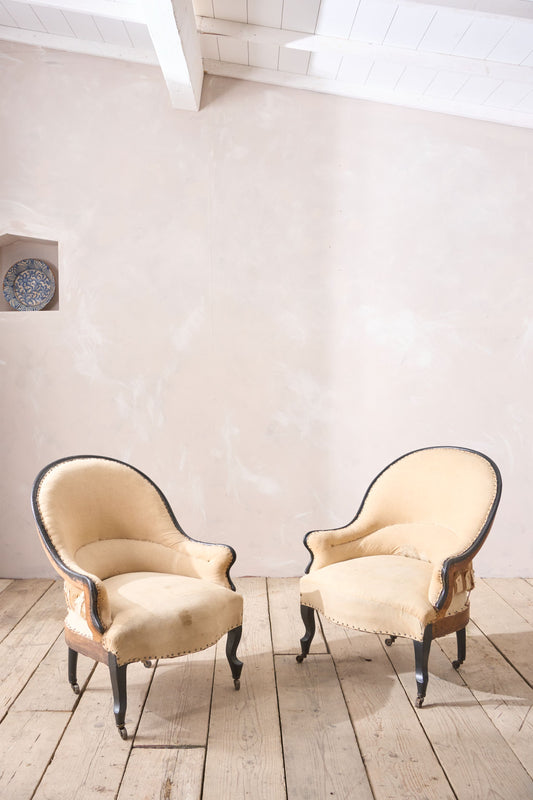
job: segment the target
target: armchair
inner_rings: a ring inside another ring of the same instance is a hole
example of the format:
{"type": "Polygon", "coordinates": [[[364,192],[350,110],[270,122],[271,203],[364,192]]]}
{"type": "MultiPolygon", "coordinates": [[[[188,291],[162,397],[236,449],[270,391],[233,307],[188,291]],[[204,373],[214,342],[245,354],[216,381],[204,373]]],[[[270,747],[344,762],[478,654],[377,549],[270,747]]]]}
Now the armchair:
{"type": "Polygon", "coordinates": [[[242,631],[243,597],[237,593],[228,573],[236,554],[230,546],[199,542],[188,537],[179,525],[163,493],[147,476],[130,465],[114,459],[95,456],[76,456],[58,460],[44,468],[35,479],[32,495],[32,507],[43,547],[52,564],[64,581],[66,604],[65,637],[68,648],[68,678],[74,692],[79,693],[76,674],[78,653],[108,664],[113,692],[115,720],[121,737],[126,740],[125,716],[127,703],[126,670],[128,664],[139,661],[150,667],[152,659],[176,657],[205,649],[227,634],[226,653],[235,685],[238,690],[242,664],[236,654],[242,631]]]}
{"type": "Polygon", "coordinates": [[[455,631],[459,655],[452,665],[458,669],[466,657],[466,626],[469,619],[469,595],[474,586],[472,560],[482,545],[492,525],[501,495],[501,475],[493,461],[477,451],[452,447],[432,447],[408,453],[385,468],[371,484],[354,519],[346,526],[334,530],[309,532],[303,540],[312,558],[300,582],[301,612],[305,627],[299,663],[307,656],[315,630],[315,610],[332,621],[351,628],[388,635],[385,643],[390,646],[398,636],[414,639],[417,692],[416,706],[421,708],[426,694],[430,647],[433,639],[455,631]]]}

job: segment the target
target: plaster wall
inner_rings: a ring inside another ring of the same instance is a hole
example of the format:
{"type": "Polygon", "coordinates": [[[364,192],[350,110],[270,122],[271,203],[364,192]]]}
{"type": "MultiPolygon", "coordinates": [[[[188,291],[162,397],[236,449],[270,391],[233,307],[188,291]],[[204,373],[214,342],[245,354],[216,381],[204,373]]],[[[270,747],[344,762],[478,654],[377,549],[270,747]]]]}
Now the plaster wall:
{"type": "Polygon", "coordinates": [[[2,43],[0,58],[0,232],[59,242],[59,303],[55,313],[0,313],[1,453],[0,575],[15,577],[51,575],[34,530],[28,498],[34,476],[49,460],[76,453],[97,453],[125,459],[149,474],[164,490],[185,530],[195,538],[231,542],[239,554],[234,574],[297,575],[308,561],[300,539],[308,529],[338,526],[351,519],[370,480],[387,463],[410,449],[437,444],[455,444],[483,450],[501,465],[505,490],[496,524],[476,563],[478,575],[533,575],[531,475],[532,469],[533,243],[532,131],[288,89],[207,77],[200,113],[172,111],[161,75],[155,68],[2,43]]]}

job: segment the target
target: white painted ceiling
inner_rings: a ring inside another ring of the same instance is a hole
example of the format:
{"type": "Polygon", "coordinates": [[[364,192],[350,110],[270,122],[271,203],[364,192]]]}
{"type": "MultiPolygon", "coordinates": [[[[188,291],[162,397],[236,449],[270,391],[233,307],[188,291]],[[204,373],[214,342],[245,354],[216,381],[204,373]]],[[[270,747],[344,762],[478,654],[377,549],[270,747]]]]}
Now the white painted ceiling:
{"type": "Polygon", "coordinates": [[[0,0],[0,38],[32,45],[159,65],[167,84],[171,102],[176,108],[198,109],[204,73],[304,89],[533,128],[533,1],[527,0],[0,0]]]}

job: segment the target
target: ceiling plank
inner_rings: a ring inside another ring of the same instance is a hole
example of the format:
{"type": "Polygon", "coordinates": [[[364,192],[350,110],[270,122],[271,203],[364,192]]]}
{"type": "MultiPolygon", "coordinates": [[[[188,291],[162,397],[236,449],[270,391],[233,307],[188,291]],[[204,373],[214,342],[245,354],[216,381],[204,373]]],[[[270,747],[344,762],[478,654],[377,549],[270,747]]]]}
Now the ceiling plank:
{"type": "Polygon", "coordinates": [[[522,0],[406,0],[409,5],[431,6],[442,8],[447,8],[457,13],[464,13],[468,14],[473,12],[489,16],[506,16],[518,19],[533,19],[533,3],[522,0]]]}
{"type": "Polygon", "coordinates": [[[223,36],[239,40],[280,46],[286,48],[318,53],[335,52],[339,54],[390,61],[395,64],[407,66],[424,67],[492,77],[500,80],[533,81],[533,70],[529,67],[459,56],[366,43],[293,31],[275,29],[232,22],[205,17],[198,17],[197,22],[199,31],[204,34],[223,36]]]}
{"type": "Polygon", "coordinates": [[[316,28],[314,32],[320,35],[331,36],[342,38],[349,38],[358,6],[358,3],[347,3],[342,0],[322,0],[320,7],[316,28]]]}
{"type": "Polygon", "coordinates": [[[14,20],[17,26],[28,30],[39,31],[45,31],[44,27],[32,8],[28,5],[23,3],[15,2],[12,0],[6,0],[2,4],[4,8],[14,20]]]}
{"type": "Polygon", "coordinates": [[[46,32],[62,36],[70,37],[75,35],[65,16],[60,10],[43,6],[36,6],[35,13],[39,18],[46,32]]]}
{"type": "Polygon", "coordinates": [[[76,12],[66,11],[64,16],[75,37],[83,41],[106,42],[99,30],[94,17],[84,14],[80,14],[76,12]]]}
{"type": "Polygon", "coordinates": [[[57,9],[64,11],[69,11],[96,16],[105,17],[129,21],[144,22],[144,13],[138,1],[139,0],[31,0],[31,5],[36,8],[40,6],[57,9]]]}
{"type": "Polygon", "coordinates": [[[282,27],[294,30],[312,33],[315,32],[321,0],[307,0],[303,3],[299,0],[284,0],[282,15],[282,27]]]}
{"type": "Polygon", "coordinates": [[[491,60],[502,61],[508,63],[521,64],[533,51],[533,37],[528,26],[515,24],[501,40],[488,56],[491,60]]]}
{"type": "Polygon", "coordinates": [[[283,0],[269,0],[269,3],[262,0],[248,0],[247,5],[247,10],[248,14],[247,21],[254,24],[280,28],[282,23],[283,0]]]}
{"type": "Polygon", "coordinates": [[[142,0],[145,23],[148,27],[157,56],[170,96],[173,107],[180,109],[197,111],[200,106],[201,94],[204,74],[199,40],[196,29],[196,22],[192,0],[142,0]]]}
{"type": "Polygon", "coordinates": [[[381,44],[387,33],[394,19],[398,9],[397,3],[386,2],[388,0],[361,0],[357,12],[351,32],[350,38],[362,41],[381,44]]]}

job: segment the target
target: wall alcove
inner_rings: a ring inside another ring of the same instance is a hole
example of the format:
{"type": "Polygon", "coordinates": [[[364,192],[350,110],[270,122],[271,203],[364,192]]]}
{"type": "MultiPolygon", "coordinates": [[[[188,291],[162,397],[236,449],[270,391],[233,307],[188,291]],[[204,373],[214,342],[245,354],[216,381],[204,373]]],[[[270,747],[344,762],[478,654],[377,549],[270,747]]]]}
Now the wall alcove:
{"type": "Polygon", "coordinates": [[[55,284],[55,294],[51,300],[41,311],[48,311],[59,310],[59,299],[58,242],[53,240],[7,233],[0,235],[0,313],[21,313],[11,306],[5,297],[3,289],[6,273],[15,263],[23,259],[36,258],[46,263],[54,276],[55,284]]]}

